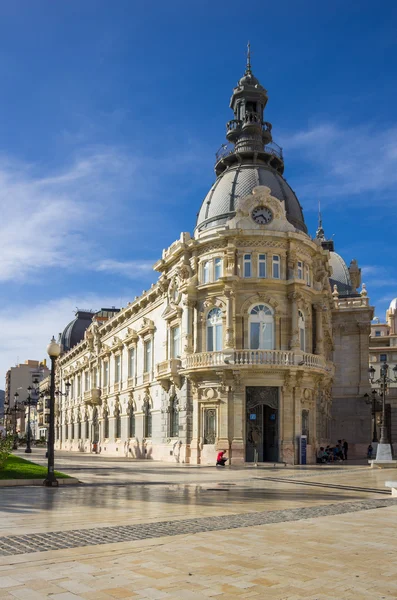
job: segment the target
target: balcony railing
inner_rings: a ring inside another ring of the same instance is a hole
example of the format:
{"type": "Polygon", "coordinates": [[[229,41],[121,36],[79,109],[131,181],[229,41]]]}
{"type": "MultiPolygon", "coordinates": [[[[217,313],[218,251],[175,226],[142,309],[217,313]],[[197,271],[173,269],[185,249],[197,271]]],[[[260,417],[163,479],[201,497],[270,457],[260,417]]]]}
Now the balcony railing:
{"type": "Polygon", "coordinates": [[[85,392],[84,393],[84,403],[88,405],[94,405],[92,406],[99,405],[101,402],[101,389],[99,388],[92,388],[92,389],[85,392]]]}
{"type": "MultiPolygon", "coordinates": [[[[278,157],[279,159],[283,161],[283,151],[281,147],[277,144],[274,141],[264,146],[264,152],[271,155],[278,157]]],[[[234,153],[235,149],[234,145],[229,143],[230,144],[223,144],[216,153],[216,163],[230,155],[234,153]]]]}
{"type": "Polygon", "coordinates": [[[193,354],[187,357],[184,366],[184,370],[197,369],[209,367],[232,367],[237,366],[241,367],[263,365],[287,367],[300,366],[325,370],[326,366],[324,358],[320,356],[308,353],[279,350],[259,350],[243,349],[241,350],[236,350],[213,352],[206,352],[193,354]]]}

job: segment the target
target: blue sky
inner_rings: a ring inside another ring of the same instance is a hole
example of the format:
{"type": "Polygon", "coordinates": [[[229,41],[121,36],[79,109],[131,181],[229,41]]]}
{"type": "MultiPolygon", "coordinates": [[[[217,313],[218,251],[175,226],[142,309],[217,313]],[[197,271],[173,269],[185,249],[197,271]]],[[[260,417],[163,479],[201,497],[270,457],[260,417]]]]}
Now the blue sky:
{"type": "Polygon", "coordinates": [[[192,231],[200,204],[213,181],[214,154],[224,140],[225,124],[232,116],[228,104],[233,87],[244,70],[246,43],[251,40],[253,71],[270,94],[265,118],[273,123],[274,140],[284,147],[286,164],[285,175],[300,199],[311,235],[315,234],[318,203],[321,199],[325,230],[347,262],[356,257],[377,315],[382,317],[391,299],[397,295],[394,236],[397,205],[397,119],[396,112],[397,6],[393,1],[351,3],[347,2],[281,1],[274,5],[253,0],[248,6],[236,0],[226,3],[180,1],[82,0],[0,0],[0,189],[2,254],[0,264],[0,376],[19,359],[43,358],[48,337],[59,332],[72,317],[75,307],[98,309],[106,305],[123,305],[147,288],[155,278],[150,267],[182,231],[192,231]]]}

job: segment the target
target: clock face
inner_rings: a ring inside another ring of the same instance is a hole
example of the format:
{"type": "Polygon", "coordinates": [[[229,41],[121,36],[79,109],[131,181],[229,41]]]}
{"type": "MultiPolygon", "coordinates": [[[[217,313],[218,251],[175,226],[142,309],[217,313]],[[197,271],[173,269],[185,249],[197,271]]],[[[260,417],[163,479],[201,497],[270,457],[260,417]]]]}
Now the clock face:
{"type": "Polygon", "coordinates": [[[273,215],[270,209],[264,206],[261,206],[257,207],[252,211],[251,216],[254,221],[259,224],[266,224],[270,223],[273,218],[273,215]]]}

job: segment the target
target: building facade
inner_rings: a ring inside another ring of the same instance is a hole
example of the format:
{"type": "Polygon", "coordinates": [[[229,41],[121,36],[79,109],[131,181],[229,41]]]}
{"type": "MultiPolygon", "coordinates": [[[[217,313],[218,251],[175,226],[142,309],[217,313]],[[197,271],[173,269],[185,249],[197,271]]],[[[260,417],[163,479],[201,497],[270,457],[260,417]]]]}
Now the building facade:
{"type": "MultiPolygon", "coordinates": [[[[46,361],[26,360],[25,362],[10,368],[6,374],[5,397],[5,408],[8,424],[8,428],[14,430],[15,425],[19,435],[25,435],[27,426],[27,410],[23,404],[27,399],[29,394],[28,389],[30,386],[34,395],[33,389],[35,380],[39,382],[48,375],[49,371],[46,365],[46,361]],[[13,410],[15,403],[15,394],[18,394],[17,398],[20,409],[17,413],[13,410]]],[[[34,437],[38,436],[36,406],[31,406],[30,417],[31,415],[31,430],[34,437]]],[[[37,398],[32,399],[37,401],[37,398]]]]}
{"type": "MultiPolygon", "coordinates": [[[[371,331],[369,355],[369,365],[375,369],[374,378],[375,380],[380,378],[380,367],[385,361],[389,366],[389,378],[393,380],[393,369],[397,364],[397,299],[393,299],[386,313],[386,317],[385,322],[381,322],[379,318],[375,318],[371,326],[371,331]]],[[[395,446],[397,439],[397,382],[390,382],[387,387],[386,404],[386,416],[389,441],[395,446]]],[[[381,403],[381,395],[378,394],[376,405],[372,407],[372,419],[375,420],[375,426],[376,427],[378,440],[380,435],[381,415],[382,408],[381,403]]],[[[375,384],[372,386],[379,392],[379,385],[375,384]]]]}
{"type": "Polygon", "coordinates": [[[359,277],[356,262],[349,270],[325,238],[321,225],[314,240],[308,234],[299,200],[283,176],[284,164],[282,149],[273,142],[271,124],[263,119],[268,94],[253,74],[248,59],[246,70],[233,92],[230,105],[235,117],[227,123],[227,141],[216,155],[216,179],[201,206],[193,236],[186,232],[165,251],[154,267],[159,274],[156,284],[103,323],[95,314],[81,341],[62,355],[57,362],[57,382],[63,394],[70,383],[68,396],[58,395],[56,414],[56,446],[65,450],[213,465],[218,449],[227,449],[233,465],[252,461],[298,463],[300,436],[307,436],[307,459],[313,463],[318,445],[330,443],[332,423],[339,419],[332,414],[332,391],[348,402],[364,391],[362,363],[366,358],[363,329],[357,323],[369,323],[371,314],[365,289],[358,294],[359,277]],[[334,337],[334,327],[344,323],[354,331],[352,341],[354,367],[346,374],[343,363],[344,343],[334,337]],[[343,375],[335,375],[335,367],[342,367],[343,375]]]}

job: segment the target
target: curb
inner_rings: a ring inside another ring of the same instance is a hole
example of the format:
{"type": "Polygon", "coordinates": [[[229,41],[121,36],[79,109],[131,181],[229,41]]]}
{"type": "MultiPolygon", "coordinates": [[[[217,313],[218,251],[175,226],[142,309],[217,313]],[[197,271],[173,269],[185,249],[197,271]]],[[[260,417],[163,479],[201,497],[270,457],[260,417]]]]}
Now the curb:
{"type": "MultiPolygon", "coordinates": [[[[4,480],[0,480],[0,487],[5,487],[26,486],[34,486],[34,485],[38,486],[43,487],[43,483],[44,477],[43,479],[26,479],[4,480]]],[[[81,483],[78,479],[74,478],[66,478],[68,479],[59,478],[58,482],[60,486],[65,485],[77,485],[81,483]]]]}

